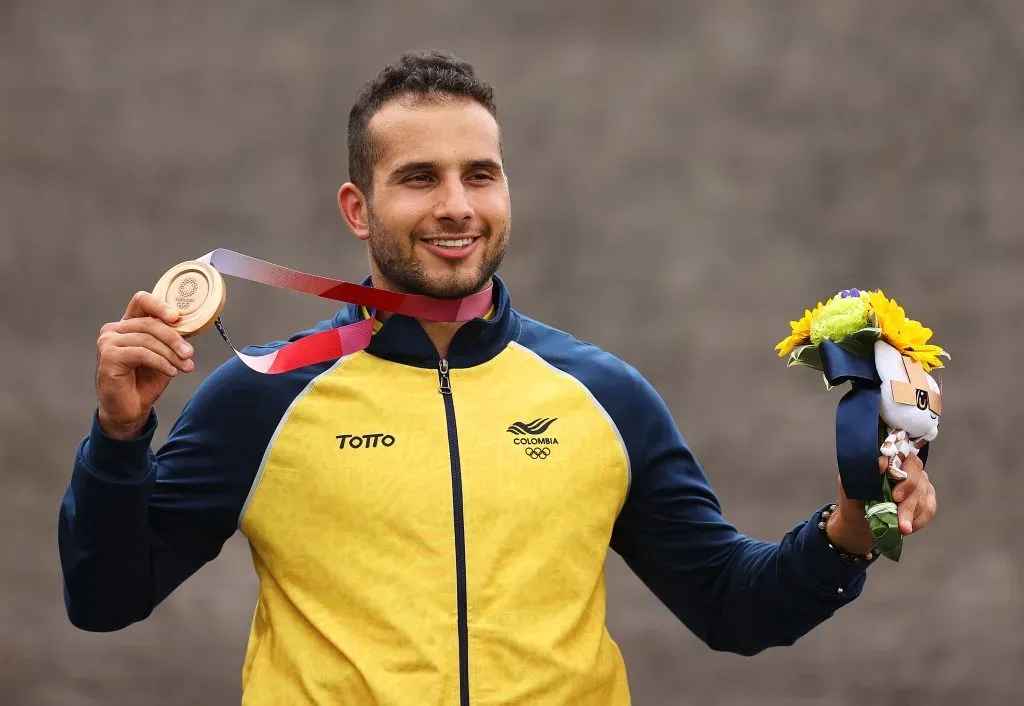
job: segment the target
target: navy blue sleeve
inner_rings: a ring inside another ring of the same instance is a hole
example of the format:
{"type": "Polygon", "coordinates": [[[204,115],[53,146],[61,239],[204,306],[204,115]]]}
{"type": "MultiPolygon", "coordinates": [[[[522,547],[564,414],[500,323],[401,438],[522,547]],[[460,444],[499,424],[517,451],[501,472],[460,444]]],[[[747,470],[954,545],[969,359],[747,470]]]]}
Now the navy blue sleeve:
{"type": "Polygon", "coordinates": [[[751,655],[773,646],[790,645],[862,592],[867,563],[847,563],[831,550],[817,527],[821,510],[786,534],[778,544],[747,538],[724,519],[718,499],[659,395],[637,371],[606,353],[561,334],[526,325],[520,342],[584,384],[608,413],[621,434],[630,460],[631,482],[628,496],[614,529],[610,545],[653,592],[696,635],[713,649],[751,655]]]}
{"type": "Polygon", "coordinates": [[[149,449],[157,421],[153,413],[139,438],[119,441],[104,435],[94,411],[92,430],[79,446],[71,478],[59,511],[58,541],[64,580],[65,605],[71,622],[79,628],[95,631],[113,631],[145,618],[167,596],[205,563],[216,557],[237,526],[239,516],[274,430],[290,403],[322,366],[312,366],[295,375],[267,376],[251,371],[234,357],[207,378],[186,405],[158,453],[149,449]]]}

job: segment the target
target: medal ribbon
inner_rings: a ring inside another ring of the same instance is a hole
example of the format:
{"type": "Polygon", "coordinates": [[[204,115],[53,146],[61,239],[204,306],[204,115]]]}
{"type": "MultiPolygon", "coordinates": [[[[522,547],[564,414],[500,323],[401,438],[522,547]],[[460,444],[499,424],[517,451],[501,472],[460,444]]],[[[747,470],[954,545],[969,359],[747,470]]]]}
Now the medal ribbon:
{"type": "MultiPolygon", "coordinates": [[[[442,322],[463,322],[484,316],[492,306],[492,287],[461,299],[445,300],[419,295],[403,294],[305,273],[226,249],[217,249],[198,259],[216,269],[219,273],[288,290],[426,320],[442,322]]],[[[233,347],[219,317],[215,324],[222,337],[244,364],[260,373],[279,374],[309,365],[336,359],[364,349],[368,346],[373,332],[374,317],[351,324],[308,335],[266,355],[255,356],[242,353],[233,347]]]]}

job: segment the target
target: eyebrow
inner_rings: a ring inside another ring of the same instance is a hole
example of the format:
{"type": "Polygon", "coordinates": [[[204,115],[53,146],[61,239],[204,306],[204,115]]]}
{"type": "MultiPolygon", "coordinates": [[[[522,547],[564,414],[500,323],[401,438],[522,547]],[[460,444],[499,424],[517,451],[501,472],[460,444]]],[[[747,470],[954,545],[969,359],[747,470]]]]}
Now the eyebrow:
{"type": "Polygon", "coordinates": [[[501,172],[502,168],[500,164],[492,159],[485,159],[471,160],[468,164],[469,168],[474,169],[485,169],[497,172],[501,172]]]}
{"type": "Polygon", "coordinates": [[[436,163],[427,161],[419,161],[415,162],[408,162],[400,165],[393,170],[390,175],[393,180],[407,175],[413,172],[425,170],[430,171],[436,169],[436,163]]]}
{"type": "MultiPolygon", "coordinates": [[[[426,161],[415,161],[405,163],[398,166],[391,172],[390,179],[393,180],[399,179],[412,173],[419,171],[436,171],[438,166],[436,162],[426,161]]],[[[501,172],[502,168],[500,164],[494,160],[489,158],[483,159],[475,159],[465,163],[465,167],[469,169],[484,169],[495,172],[501,172]]]]}

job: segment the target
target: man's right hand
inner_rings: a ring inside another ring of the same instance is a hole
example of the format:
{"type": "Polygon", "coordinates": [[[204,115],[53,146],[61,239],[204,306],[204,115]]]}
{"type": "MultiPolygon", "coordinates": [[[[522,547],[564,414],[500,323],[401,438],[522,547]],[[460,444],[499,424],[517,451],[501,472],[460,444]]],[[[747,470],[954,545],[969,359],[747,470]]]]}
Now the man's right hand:
{"type": "Polygon", "coordinates": [[[156,401],[179,371],[190,372],[195,368],[191,357],[194,349],[169,325],[179,318],[179,313],[151,293],[140,291],[133,296],[122,319],[102,326],[97,343],[97,364],[96,381],[99,422],[104,432],[111,437],[125,439],[137,436],[144,426],[156,401]]]}

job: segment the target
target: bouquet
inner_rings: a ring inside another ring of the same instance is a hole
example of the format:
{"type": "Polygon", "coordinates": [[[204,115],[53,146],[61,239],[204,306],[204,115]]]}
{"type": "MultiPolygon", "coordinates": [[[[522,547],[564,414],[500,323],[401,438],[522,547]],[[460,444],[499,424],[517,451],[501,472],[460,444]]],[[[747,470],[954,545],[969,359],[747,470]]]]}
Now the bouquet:
{"type": "Polygon", "coordinates": [[[837,457],[843,489],[848,497],[864,500],[866,515],[879,553],[896,562],[900,558],[903,541],[891,492],[893,484],[907,477],[901,463],[911,454],[927,458],[928,443],[937,437],[941,411],[941,384],[928,372],[944,367],[941,357],[950,358],[944,350],[929,342],[933,331],[906,317],[905,310],[880,290],[871,292],[852,289],[842,291],[791,323],[791,333],[776,346],[779,357],[788,357],[787,366],[807,366],[823,373],[827,390],[849,381],[851,388],[839,403],[836,422],[837,457]],[[877,458],[879,453],[889,458],[887,471],[879,475],[877,458]]]}

